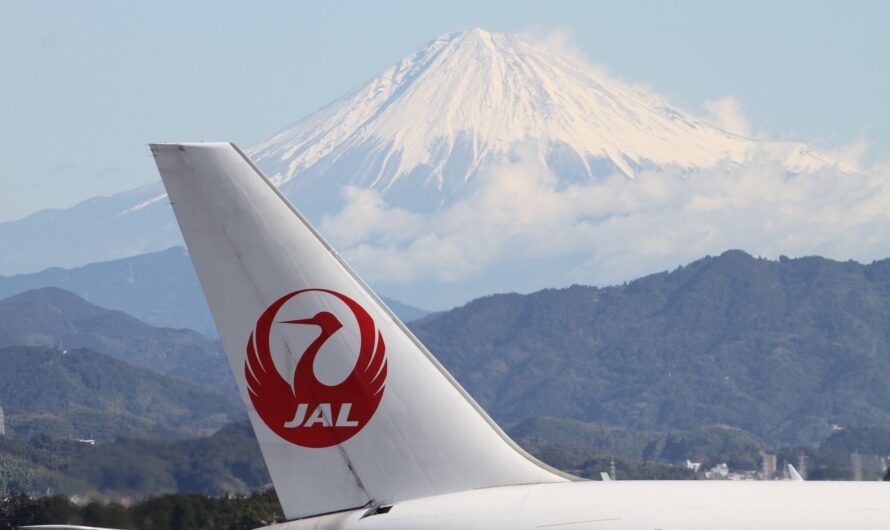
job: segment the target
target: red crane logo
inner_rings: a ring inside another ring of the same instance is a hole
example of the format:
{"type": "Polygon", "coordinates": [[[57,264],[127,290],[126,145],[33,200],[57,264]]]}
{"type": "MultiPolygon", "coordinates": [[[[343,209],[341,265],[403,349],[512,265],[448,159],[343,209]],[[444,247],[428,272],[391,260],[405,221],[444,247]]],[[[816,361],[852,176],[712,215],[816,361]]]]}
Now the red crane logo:
{"type": "Polygon", "coordinates": [[[299,446],[315,448],[329,447],[344,442],[359,432],[370,421],[382,398],[387,371],[384,340],[368,312],[352,299],[340,293],[324,289],[305,289],[286,294],[267,308],[260,317],[247,345],[244,370],[250,398],[256,411],[270,429],[284,439],[299,446]],[[275,367],[270,348],[270,333],[278,313],[286,302],[307,292],[329,294],[341,301],[352,311],[358,325],[360,340],[358,359],[352,371],[340,384],[329,386],[316,379],[313,367],[317,354],[324,344],[343,327],[339,319],[329,311],[322,311],[307,319],[281,321],[276,323],[317,326],[321,331],[318,336],[298,358],[291,386],[275,367]]]}

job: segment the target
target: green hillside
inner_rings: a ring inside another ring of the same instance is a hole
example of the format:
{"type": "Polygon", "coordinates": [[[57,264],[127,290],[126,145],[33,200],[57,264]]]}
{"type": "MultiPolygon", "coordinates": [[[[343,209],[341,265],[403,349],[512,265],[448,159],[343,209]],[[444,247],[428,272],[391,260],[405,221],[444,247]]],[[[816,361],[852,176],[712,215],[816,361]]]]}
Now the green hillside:
{"type": "Polygon", "coordinates": [[[244,422],[226,426],[210,437],[178,441],[146,440],[122,440],[111,443],[92,445],[66,440],[57,440],[43,436],[27,441],[0,436],[0,491],[19,491],[43,496],[48,490],[62,493],[93,496],[98,495],[115,498],[138,497],[177,492],[205,493],[214,495],[243,494],[266,487],[270,481],[251,428],[244,422]]]}
{"type": "Polygon", "coordinates": [[[485,297],[441,315],[411,325],[417,335],[495,419],[510,423],[541,416],[562,417],[645,431],[694,430],[709,424],[725,424],[744,429],[774,444],[818,443],[839,426],[890,426],[890,259],[867,265],[816,258],[760,260],[737,250],[671,271],[646,277],[621,286],[601,288],[579,286],[546,290],[526,295],[508,294],[485,297]]]}
{"type": "Polygon", "coordinates": [[[233,392],[235,387],[226,360],[219,343],[191,330],[154,327],[119,311],[113,311],[92,305],[73,293],[52,287],[27,291],[0,301],[0,347],[14,345],[53,347],[64,349],[86,348],[107,354],[132,364],[199,383],[208,384],[233,392]]]}
{"type": "Polygon", "coordinates": [[[222,425],[245,415],[236,392],[227,392],[162,375],[86,349],[61,350],[49,348],[14,346],[0,349],[0,404],[4,409],[8,434],[26,438],[38,433],[73,439],[88,438],[112,440],[119,436],[158,437],[178,437],[212,432],[222,425]]]}
{"type": "Polygon", "coordinates": [[[603,426],[576,420],[543,417],[527,420],[510,428],[509,433],[520,445],[533,452],[542,453],[552,450],[557,450],[569,455],[575,460],[607,455],[630,461],[656,461],[667,463],[680,464],[687,460],[704,463],[707,468],[725,461],[734,468],[745,469],[756,469],[760,465],[757,456],[759,451],[768,447],[765,443],[750,433],[734,428],[718,425],[707,426],[694,431],[648,432],[603,426]]]}

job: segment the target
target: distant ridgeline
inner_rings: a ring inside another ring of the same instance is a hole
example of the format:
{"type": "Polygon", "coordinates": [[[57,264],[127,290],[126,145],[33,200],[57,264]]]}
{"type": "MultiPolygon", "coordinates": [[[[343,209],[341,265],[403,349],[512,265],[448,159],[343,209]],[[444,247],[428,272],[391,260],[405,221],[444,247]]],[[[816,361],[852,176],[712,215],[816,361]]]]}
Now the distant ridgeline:
{"type": "MultiPolygon", "coordinates": [[[[67,290],[100,307],[122,311],[154,326],[191,329],[208,336],[216,336],[217,332],[189,256],[183,247],[174,247],[166,250],[69,269],[54,267],[36,273],[0,276],[0,299],[35,289],[55,287],[67,290]]],[[[427,316],[427,311],[387,298],[386,302],[406,323],[427,316]]]]}

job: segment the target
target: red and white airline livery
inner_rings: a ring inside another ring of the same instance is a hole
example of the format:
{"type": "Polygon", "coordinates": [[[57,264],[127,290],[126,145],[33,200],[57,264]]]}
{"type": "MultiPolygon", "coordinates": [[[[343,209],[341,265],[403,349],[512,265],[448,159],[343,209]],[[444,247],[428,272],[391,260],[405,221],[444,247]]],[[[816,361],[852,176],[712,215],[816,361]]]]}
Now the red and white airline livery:
{"type": "Polygon", "coordinates": [[[158,144],[151,148],[214,318],[286,516],[293,520],[270,529],[531,529],[544,528],[608,530],[819,529],[890,530],[890,484],[885,483],[585,481],[548,467],[518,448],[237,147],[228,143],[158,144]]]}

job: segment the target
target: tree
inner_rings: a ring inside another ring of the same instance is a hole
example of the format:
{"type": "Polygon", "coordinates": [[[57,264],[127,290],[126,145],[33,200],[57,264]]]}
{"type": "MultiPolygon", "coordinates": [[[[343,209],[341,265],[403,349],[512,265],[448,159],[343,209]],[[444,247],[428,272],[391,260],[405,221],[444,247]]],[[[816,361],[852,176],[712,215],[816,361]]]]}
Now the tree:
{"type": "Polygon", "coordinates": [[[69,524],[146,530],[248,530],[282,522],[284,517],[273,489],[262,492],[256,492],[248,496],[214,497],[198,494],[173,494],[148,498],[128,508],[116,503],[104,503],[93,501],[82,507],[76,505],[63,496],[32,498],[22,493],[13,493],[5,499],[0,500],[0,530],[13,530],[20,525],[51,524],[69,524]]]}

